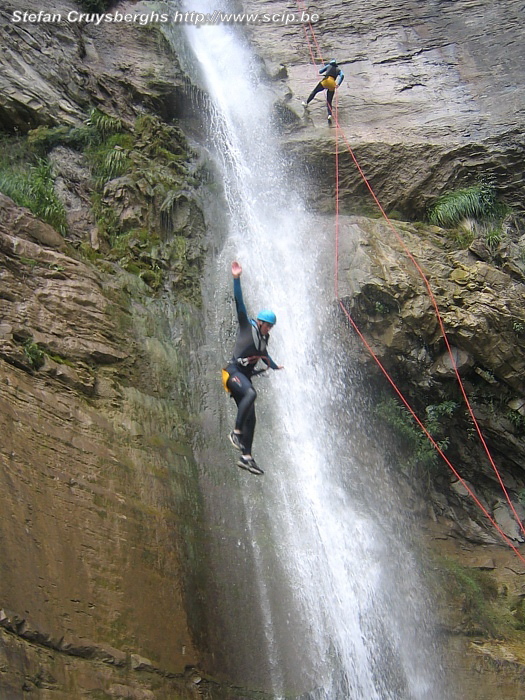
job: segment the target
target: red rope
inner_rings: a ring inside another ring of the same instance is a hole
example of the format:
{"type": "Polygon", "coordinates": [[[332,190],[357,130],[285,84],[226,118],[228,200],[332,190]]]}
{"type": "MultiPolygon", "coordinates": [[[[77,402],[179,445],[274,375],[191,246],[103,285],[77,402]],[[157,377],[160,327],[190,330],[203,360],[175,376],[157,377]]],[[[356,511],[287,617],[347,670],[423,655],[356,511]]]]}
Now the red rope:
{"type": "Polygon", "coordinates": [[[417,415],[404,396],[365,338],[345,307],[341,299],[337,299],[342,310],[363,343],[387,379],[398,396],[438,453],[449,467],[453,473],[464,487],[477,505],[503,539],[525,564],[525,559],[510,539],[503,531],[486,509],[465,480],[461,476],[439,446],[428,430],[417,415]]]}
{"type": "MultiPolygon", "coordinates": [[[[464,388],[438,306],[427,277],[419,264],[407,247],[399,233],[388,217],[358,162],[344,133],[340,128],[338,119],[337,96],[336,90],[335,125],[336,129],[335,136],[336,203],[335,224],[335,297],[356,332],[375,361],[406,407],[432,444],[481,510],[502,537],[519,557],[525,562],[523,557],[488,512],[465,481],[449,461],[403,395],[366,340],[346,309],[339,295],[338,267],[339,251],[339,162],[338,140],[341,133],[353,161],[359,173],[385,220],[423,280],[436,315],[452,366],[464,400],[479,437],[507,501],[521,530],[525,535],[525,528],[518,515],[491,454],[464,388]]],[[[304,27],[312,59],[314,61],[306,28],[304,27]]],[[[309,21],[310,30],[318,47],[313,27],[309,21]]]]}
{"type": "MultiPolygon", "coordinates": [[[[317,54],[320,61],[324,63],[322,56],[321,50],[317,41],[313,26],[309,19],[307,23],[303,23],[303,27],[310,54],[312,60],[312,64],[316,65],[316,61],[313,54],[310,43],[307,27],[310,29],[311,35],[314,43],[317,50],[317,54]]],[[[301,0],[297,0],[297,5],[300,10],[304,11],[306,6],[301,0]]]]}
{"type": "Polygon", "coordinates": [[[385,212],[360,166],[343,132],[343,137],[352,158],[362,178],[370,192],[382,215],[421,277],[428,292],[446,347],[462,396],[483,447],[508,503],[521,530],[525,535],[525,528],[511,500],[500,473],[495,463],[475,415],[460,376],[455,359],[436,300],[427,277],[419,264],[407,247],[399,233],[385,212]]]}

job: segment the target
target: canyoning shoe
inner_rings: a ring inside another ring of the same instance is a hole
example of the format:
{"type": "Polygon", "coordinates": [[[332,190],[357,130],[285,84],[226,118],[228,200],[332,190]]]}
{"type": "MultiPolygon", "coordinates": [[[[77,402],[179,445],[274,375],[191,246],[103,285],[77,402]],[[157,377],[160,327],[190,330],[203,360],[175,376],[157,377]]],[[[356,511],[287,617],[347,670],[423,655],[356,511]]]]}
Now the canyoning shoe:
{"type": "Polygon", "coordinates": [[[261,475],[265,472],[258,466],[253,458],[242,455],[237,463],[239,467],[246,470],[255,475],[261,475]]]}
{"type": "Polygon", "coordinates": [[[239,450],[243,450],[244,449],[244,445],[242,443],[242,436],[239,434],[232,431],[229,436],[229,438],[232,444],[235,448],[239,450]]]}
{"type": "Polygon", "coordinates": [[[332,115],[328,115],[327,120],[329,125],[330,124],[332,123],[332,115]]]}

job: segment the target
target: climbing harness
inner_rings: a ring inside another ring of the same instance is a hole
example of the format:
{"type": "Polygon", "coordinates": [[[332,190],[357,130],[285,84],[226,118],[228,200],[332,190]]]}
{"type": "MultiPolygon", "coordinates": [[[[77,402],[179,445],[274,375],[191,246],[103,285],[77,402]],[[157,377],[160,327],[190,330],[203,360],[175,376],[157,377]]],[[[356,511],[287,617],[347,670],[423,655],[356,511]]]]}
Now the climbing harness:
{"type": "Polygon", "coordinates": [[[336,82],[334,77],[330,76],[329,76],[325,78],[321,81],[321,83],[322,87],[326,89],[331,91],[335,91],[336,87],[336,82]]]}
{"type": "MultiPolygon", "coordinates": [[[[221,373],[221,379],[222,385],[225,391],[231,395],[231,392],[228,386],[228,382],[231,376],[226,368],[222,368],[221,373]]],[[[261,369],[252,371],[251,377],[262,375],[268,371],[268,367],[266,367],[261,369]]],[[[239,360],[236,362],[242,366],[245,366],[249,363],[240,362],[239,360]]],[[[257,355],[257,359],[263,359],[265,358],[257,355]]],[[[243,360],[246,359],[254,359],[252,358],[239,358],[243,360]]],[[[235,375],[232,379],[235,380],[235,375]]]]}
{"type": "Polygon", "coordinates": [[[222,386],[227,393],[231,393],[229,387],[228,389],[227,383],[230,377],[230,374],[224,367],[221,371],[222,386]]]}
{"type": "MultiPolygon", "coordinates": [[[[339,248],[339,164],[338,141],[341,136],[364,183],[385,220],[422,279],[426,288],[440,328],[462,396],[479,438],[511,510],[521,530],[525,536],[525,528],[511,500],[500,473],[494,461],[473,410],[460,376],[454,356],[436,300],[427,277],[415,258],[406,245],[400,234],[387,215],[364,173],[347,139],[339,125],[338,118],[337,91],[336,93],[335,108],[335,169],[336,191],[335,236],[335,262],[334,289],[336,299],[344,315],[402,402],[433,446],[501,537],[525,564],[525,559],[480,501],[468,484],[460,475],[419,418],[371,347],[346,308],[339,294],[338,270],[339,248]]],[[[319,57],[323,61],[312,23],[307,22],[319,57]]],[[[306,26],[303,24],[305,34],[312,63],[316,64],[306,26]]],[[[301,0],[297,0],[297,5],[301,7],[301,0]]]]}

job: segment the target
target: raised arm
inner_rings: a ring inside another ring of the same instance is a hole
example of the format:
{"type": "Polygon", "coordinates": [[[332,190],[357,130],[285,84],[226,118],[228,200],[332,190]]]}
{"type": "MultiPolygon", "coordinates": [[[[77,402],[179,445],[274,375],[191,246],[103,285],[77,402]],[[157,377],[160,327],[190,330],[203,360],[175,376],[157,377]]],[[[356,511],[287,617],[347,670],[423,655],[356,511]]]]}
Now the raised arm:
{"type": "Polygon", "coordinates": [[[233,278],[233,288],[238,320],[241,327],[249,324],[249,320],[246,307],[244,303],[240,278],[242,273],[242,268],[238,262],[234,261],[231,266],[233,278]]]}

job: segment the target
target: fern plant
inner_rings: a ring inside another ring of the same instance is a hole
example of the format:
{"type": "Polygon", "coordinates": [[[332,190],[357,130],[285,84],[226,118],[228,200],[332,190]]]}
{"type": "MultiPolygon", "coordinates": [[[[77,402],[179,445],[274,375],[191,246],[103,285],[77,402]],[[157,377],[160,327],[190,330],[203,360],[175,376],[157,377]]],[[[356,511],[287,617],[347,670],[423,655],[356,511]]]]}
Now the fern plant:
{"type": "Polygon", "coordinates": [[[0,191],[11,198],[20,206],[26,207],[36,216],[52,226],[63,235],[67,229],[66,215],[64,207],[56,195],[54,188],[54,180],[49,162],[45,159],[41,158],[26,171],[20,171],[9,166],[0,168],[0,191]]]}
{"type": "Polygon", "coordinates": [[[501,222],[508,212],[508,207],[498,200],[495,188],[485,182],[444,194],[430,208],[428,217],[431,224],[447,228],[452,228],[464,221],[470,219],[480,222],[501,222]]]}
{"type": "Polygon", "coordinates": [[[30,209],[35,215],[48,223],[61,233],[65,233],[67,229],[66,215],[64,207],[56,195],[54,188],[54,180],[51,173],[51,167],[48,161],[41,159],[31,170],[29,182],[29,189],[31,200],[30,209]]]}
{"type": "Polygon", "coordinates": [[[19,205],[29,208],[30,202],[30,193],[27,175],[20,173],[14,172],[8,169],[2,169],[0,172],[0,192],[9,197],[19,205]]]}
{"type": "Polygon", "coordinates": [[[102,139],[105,139],[112,134],[118,133],[124,131],[124,126],[122,120],[109,115],[96,108],[91,111],[91,114],[85,123],[96,131],[100,135],[102,139]]]}
{"type": "Polygon", "coordinates": [[[501,242],[502,237],[502,233],[501,229],[493,228],[486,232],[485,237],[486,242],[489,248],[494,249],[498,248],[498,247],[501,242]]]}

